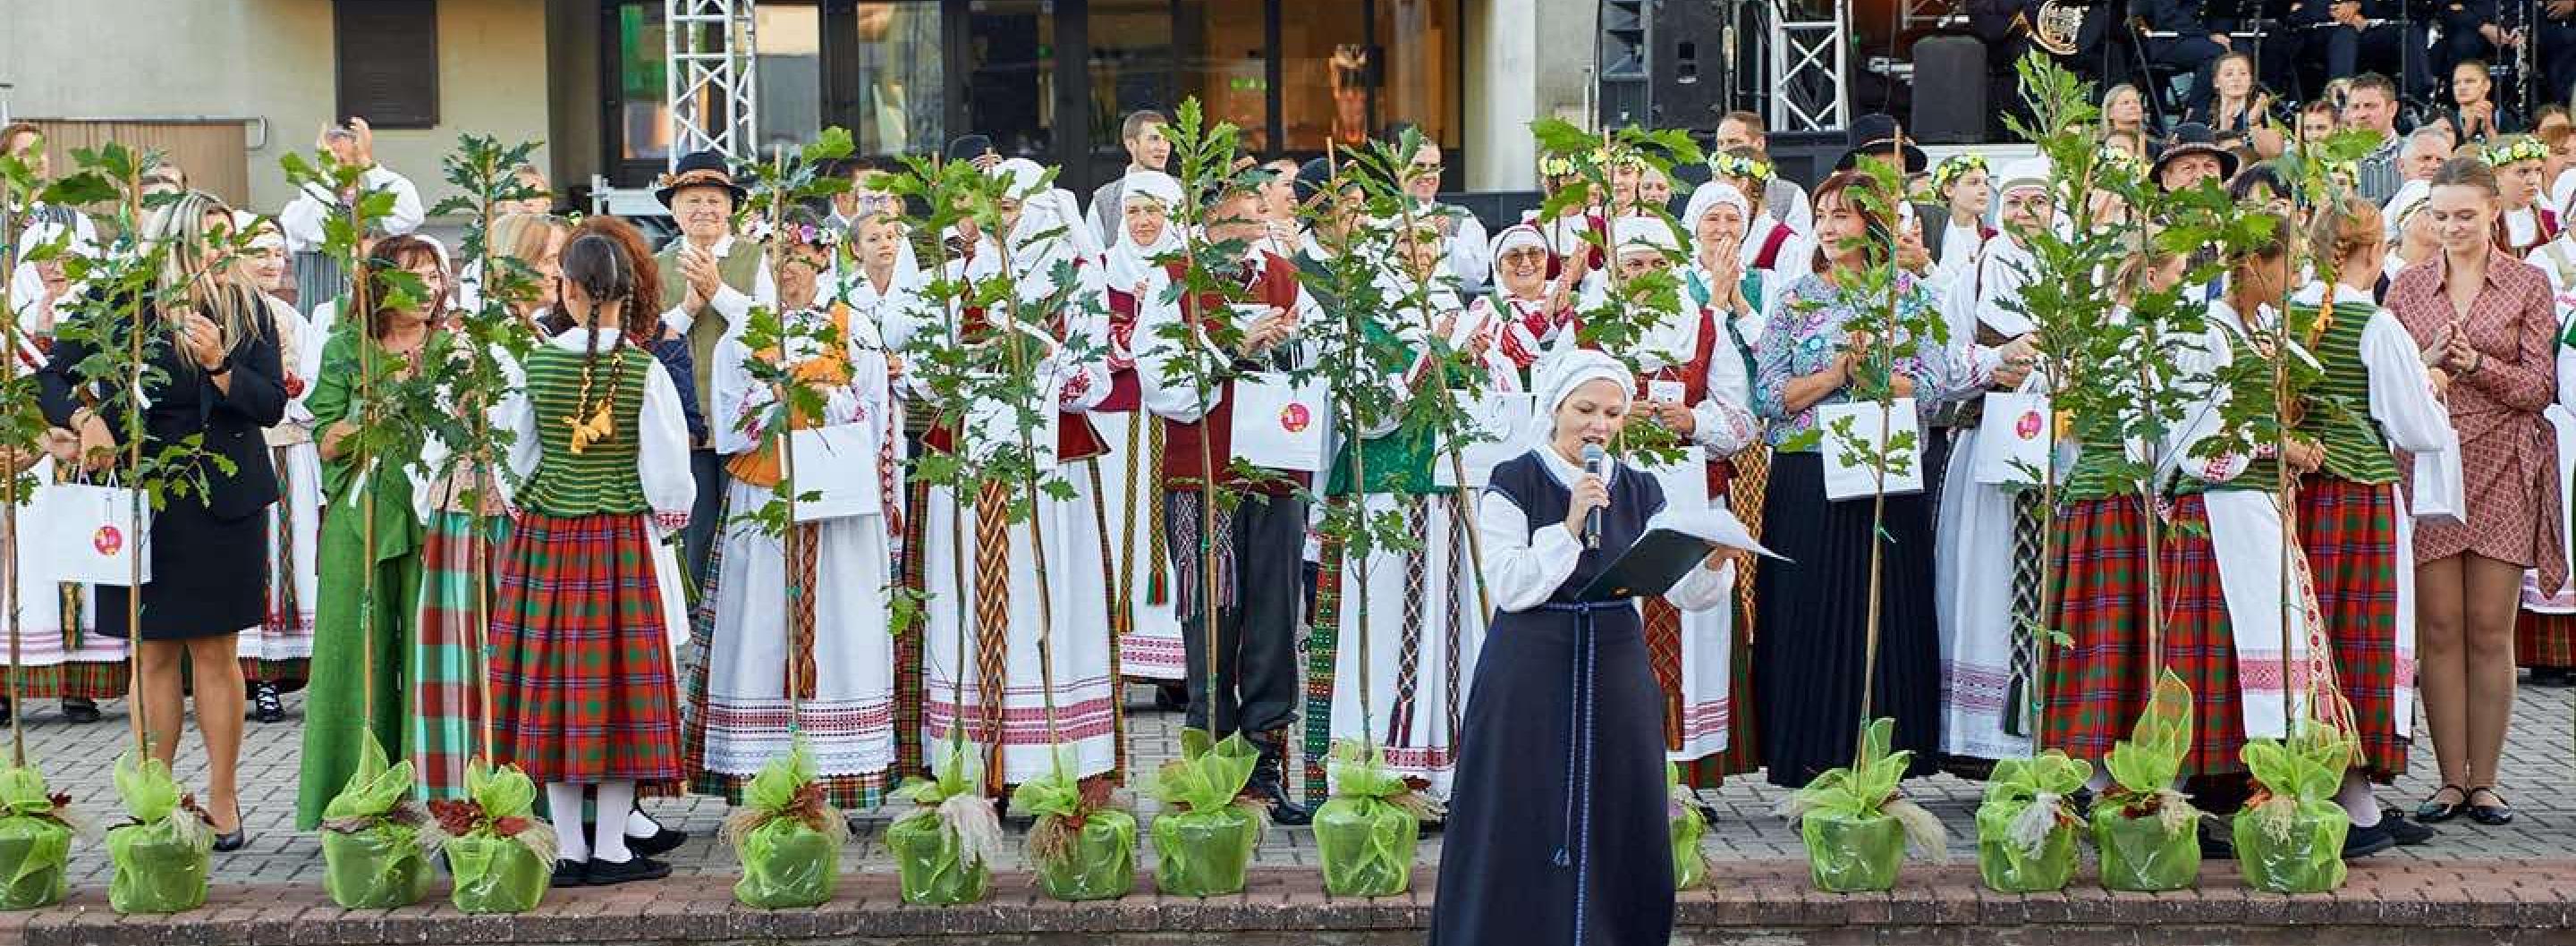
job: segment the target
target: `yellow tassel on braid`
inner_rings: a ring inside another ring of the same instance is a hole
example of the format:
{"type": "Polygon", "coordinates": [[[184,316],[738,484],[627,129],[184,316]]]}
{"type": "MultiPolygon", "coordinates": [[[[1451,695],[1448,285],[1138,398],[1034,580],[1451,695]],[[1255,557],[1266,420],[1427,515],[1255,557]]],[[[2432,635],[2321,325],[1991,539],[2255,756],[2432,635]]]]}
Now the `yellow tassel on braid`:
{"type": "Polygon", "coordinates": [[[611,412],[614,395],[613,391],[593,408],[590,398],[592,387],[592,365],[586,361],[583,367],[582,385],[577,400],[577,409],[563,420],[572,429],[568,450],[577,455],[584,453],[590,444],[613,439],[614,429],[611,412]]]}

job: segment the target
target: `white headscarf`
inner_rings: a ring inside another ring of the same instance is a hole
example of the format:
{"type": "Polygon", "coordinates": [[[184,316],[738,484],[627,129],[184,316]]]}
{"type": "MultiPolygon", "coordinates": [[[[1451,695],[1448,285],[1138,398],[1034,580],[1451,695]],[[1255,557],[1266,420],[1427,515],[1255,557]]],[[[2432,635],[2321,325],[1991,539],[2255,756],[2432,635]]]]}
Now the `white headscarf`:
{"type": "Polygon", "coordinates": [[[1628,216],[1617,219],[1612,226],[1612,246],[1619,254],[1634,249],[1655,249],[1668,253],[1678,253],[1681,248],[1670,225],[1664,220],[1652,217],[1628,216]]]}
{"type": "Polygon", "coordinates": [[[1607,354],[1591,349],[1574,348],[1554,354],[1541,366],[1536,405],[1544,412],[1547,422],[1531,425],[1540,448],[1545,450],[1554,439],[1554,416],[1567,398],[1583,384],[1596,380],[1614,381],[1625,398],[1634,396],[1635,378],[1624,364],[1607,354]]]}
{"type": "Polygon", "coordinates": [[[1696,237],[1700,222],[1709,211],[1720,205],[1733,206],[1745,221],[1749,238],[1753,218],[1750,201],[1742,191],[1724,180],[1712,180],[1695,188],[1689,200],[1682,221],[1683,225],[1696,237]]]}
{"type": "Polygon", "coordinates": [[[1036,266],[1051,268],[1053,254],[1066,253],[1096,262],[1103,253],[1096,236],[1078,210],[1072,195],[1063,189],[1045,187],[1045,168],[1025,158],[1010,158],[996,164],[990,174],[1007,181],[1006,194],[1021,202],[1021,217],[1008,236],[1015,258],[1035,248],[1035,258],[1015,261],[1023,267],[1036,266]],[[1030,241],[1048,230],[1061,230],[1042,247],[1033,247],[1030,241]]]}
{"type": "Polygon", "coordinates": [[[1494,237],[1490,245],[1490,256],[1497,261],[1509,250],[1522,246],[1536,247],[1544,251],[1549,250],[1547,240],[1537,227],[1525,221],[1505,228],[1494,237]]]}
{"type": "Polygon", "coordinates": [[[1124,204],[1143,198],[1160,202],[1167,210],[1177,206],[1181,199],[1182,191],[1178,181],[1162,171],[1130,170],[1121,181],[1121,205],[1113,226],[1116,237],[1107,254],[1107,286],[1119,292],[1131,292],[1156,268],[1153,258],[1168,253],[1181,244],[1178,218],[1169,219],[1155,242],[1149,246],[1134,243],[1124,224],[1124,204]]]}

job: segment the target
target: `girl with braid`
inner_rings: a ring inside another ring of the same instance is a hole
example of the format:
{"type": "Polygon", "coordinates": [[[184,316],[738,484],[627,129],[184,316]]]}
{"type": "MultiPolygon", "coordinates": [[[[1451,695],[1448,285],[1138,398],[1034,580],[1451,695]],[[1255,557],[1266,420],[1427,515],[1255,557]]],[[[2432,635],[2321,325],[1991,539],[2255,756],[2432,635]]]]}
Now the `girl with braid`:
{"type": "Polygon", "coordinates": [[[668,371],[624,332],[638,283],[637,267],[611,239],[584,234],[561,254],[558,296],[571,325],[529,353],[493,414],[496,427],[515,432],[509,458],[522,514],[501,558],[497,605],[492,618],[495,755],[544,784],[556,822],[560,855],[554,886],[606,885],[667,876],[670,867],[630,849],[621,819],[603,817],[587,838],[577,813],[593,789],[599,812],[629,812],[638,792],[664,793],[680,786],[679,717],[666,613],[653,549],[665,535],[685,527],[696,490],[688,468],[688,436],[677,389],[668,371]]]}

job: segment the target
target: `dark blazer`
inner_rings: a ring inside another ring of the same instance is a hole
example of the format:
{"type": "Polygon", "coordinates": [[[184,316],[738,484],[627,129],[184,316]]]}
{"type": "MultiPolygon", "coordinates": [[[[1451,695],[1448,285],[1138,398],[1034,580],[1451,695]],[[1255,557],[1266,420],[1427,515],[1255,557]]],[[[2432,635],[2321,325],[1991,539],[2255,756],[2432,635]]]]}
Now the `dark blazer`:
{"type": "Polygon", "coordinates": [[[2217,31],[2202,18],[2200,0],[2134,0],[2131,10],[2152,31],[2179,33],[2180,38],[2205,38],[2217,31]]]}
{"type": "MultiPolygon", "coordinates": [[[[166,333],[147,361],[165,380],[146,389],[151,403],[142,416],[146,452],[156,451],[192,436],[202,435],[202,450],[224,457],[234,468],[230,477],[210,463],[203,470],[209,489],[203,501],[214,518],[231,521],[258,513],[279,499],[280,490],[262,430],[281,421],[287,402],[276,330],[266,305],[254,297],[246,302],[259,324],[258,337],[238,339],[231,351],[230,391],[226,392],[179,351],[178,344],[166,333]]],[[[40,406],[51,424],[67,427],[77,409],[107,400],[81,378],[77,368],[95,353],[88,342],[59,338],[46,365],[38,374],[40,406]]],[[[120,402],[94,408],[121,442],[126,430],[126,416],[120,402]]],[[[171,324],[155,318],[155,326],[171,324]]]]}
{"type": "Polygon", "coordinates": [[[1930,203],[1914,203],[1914,209],[1919,223],[1922,228],[1925,246],[1936,267],[1941,259],[1946,232],[1949,227],[1949,213],[1945,205],[1930,203]]]}

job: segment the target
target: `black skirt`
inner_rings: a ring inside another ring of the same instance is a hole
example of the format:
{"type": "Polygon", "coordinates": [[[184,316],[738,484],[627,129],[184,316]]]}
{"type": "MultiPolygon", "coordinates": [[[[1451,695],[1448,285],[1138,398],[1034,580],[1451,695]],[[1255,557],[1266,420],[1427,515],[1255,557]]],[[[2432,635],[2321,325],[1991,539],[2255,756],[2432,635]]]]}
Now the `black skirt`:
{"type": "Polygon", "coordinates": [[[1665,790],[1660,690],[1648,661],[1639,613],[1624,601],[1586,614],[1557,606],[1497,614],[1479,660],[1463,725],[1458,768],[1444,838],[1430,940],[1433,946],[1574,944],[1578,946],[1662,946],[1670,936],[1674,895],[1665,790]]]}
{"type": "MultiPolygon", "coordinates": [[[[1756,573],[1756,600],[1761,603],[1764,629],[1756,638],[1753,663],[1769,782],[1783,787],[1802,787],[1822,771],[1853,762],[1861,722],[1861,694],[1865,656],[1873,500],[1826,501],[1821,454],[1813,452],[1777,452],[1773,457],[1765,509],[1765,545],[1789,560],[1768,562],[1756,573]]],[[[1933,599],[1933,541],[1928,500],[1920,494],[1886,498],[1878,649],[1871,714],[1896,720],[1893,748],[1916,752],[1909,775],[1930,774],[1939,736],[1939,651],[1933,599]]]]}
{"type": "MultiPolygon", "coordinates": [[[[173,497],[166,507],[154,513],[149,551],[152,580],[144,586],[141,597],[141,639],[149,641],[181,640],[231,634],[257,626],[264,620],[268,554],[265,511],[231,520],[220,519],[193,497],[173,497]]],[[[101,585],[97,590],[98,631],[110,637],[127,637],[128,588],[101,585]]]]}

